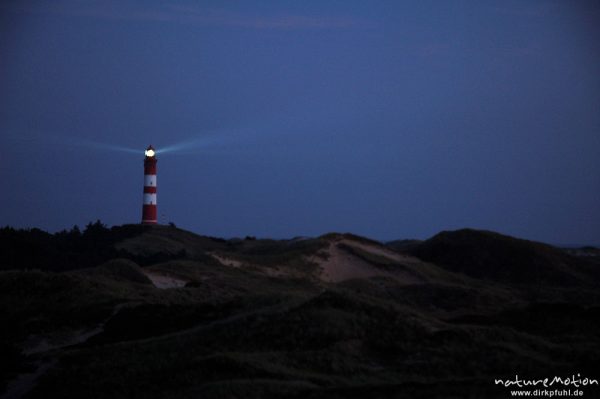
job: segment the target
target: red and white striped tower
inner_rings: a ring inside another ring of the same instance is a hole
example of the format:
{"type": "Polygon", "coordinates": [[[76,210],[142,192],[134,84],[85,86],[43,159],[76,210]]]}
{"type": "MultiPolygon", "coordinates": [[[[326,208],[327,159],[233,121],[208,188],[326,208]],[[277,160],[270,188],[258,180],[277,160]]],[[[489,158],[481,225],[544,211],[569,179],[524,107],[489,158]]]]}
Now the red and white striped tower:
{"type": "Polygon", "coordinates": [[[150,145],[145,151],[144,168],[143,212],[142,215],[142,224],[157,224],[157,191],[156,168],[157,161],[154,148],[150,145]]]}

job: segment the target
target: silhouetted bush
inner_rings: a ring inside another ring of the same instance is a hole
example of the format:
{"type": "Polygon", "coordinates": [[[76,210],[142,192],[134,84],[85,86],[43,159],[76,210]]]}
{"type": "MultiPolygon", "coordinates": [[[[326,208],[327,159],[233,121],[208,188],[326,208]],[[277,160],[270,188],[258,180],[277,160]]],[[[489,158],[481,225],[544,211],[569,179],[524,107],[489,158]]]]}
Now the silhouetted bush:
{"type": "Polygon", "coordinates": [[[0,265],[0,270],[21,269],[36,269],[54,271],[63,271],[96,266],[110,259],[127,256],[115,248],[114,244],[120,241],[140,234],[152,227],[140,225],[127,225],[108,228],[99,220],[87,224],[82,233],[77,225],[70,230],[64,230],[52,235],[37,228],[29,229],[17,229],[6,227],[0,229],[0,250],[3,255],[3,261],[0,265]]]}

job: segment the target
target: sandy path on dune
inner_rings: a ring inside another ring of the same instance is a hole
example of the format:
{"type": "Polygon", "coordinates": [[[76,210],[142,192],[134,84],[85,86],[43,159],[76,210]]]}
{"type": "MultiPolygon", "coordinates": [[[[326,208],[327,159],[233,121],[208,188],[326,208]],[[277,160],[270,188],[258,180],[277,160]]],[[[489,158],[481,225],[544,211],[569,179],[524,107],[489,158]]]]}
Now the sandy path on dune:
{"type": "Polygon", "coordinates": [[[179,288],[183,287],[190,281],[171,275],[167,275],[157,272],[142,269],[143,273],[150,279],[155,286],[160,289],[179,288]]]}

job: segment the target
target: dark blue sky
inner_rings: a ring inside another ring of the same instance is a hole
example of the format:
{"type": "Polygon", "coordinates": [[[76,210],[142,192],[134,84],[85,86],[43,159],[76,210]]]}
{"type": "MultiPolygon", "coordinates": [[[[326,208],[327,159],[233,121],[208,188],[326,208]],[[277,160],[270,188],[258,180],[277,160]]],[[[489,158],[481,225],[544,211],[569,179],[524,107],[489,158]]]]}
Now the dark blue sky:
{"type": "Polygon", "coordinates": [[[181,151],[158,154],[159,215],[181,227],[206,235],[280,237],[348,231],[378,239],[426,238],[441,230],[467,227],[482,228],[545,242],[600,244],[600,3],[572,1],[282,1],[240,2],[85,0],[27,2],[22,0],[0,2],[0,225],[58,230],[99,218],[108,225],[137,222],[141,219],[143,150],[149,143],[161,149],[182,142],[181,151]],[[139,153],[117,151],[120,147],[138,149],[139,153]]]}

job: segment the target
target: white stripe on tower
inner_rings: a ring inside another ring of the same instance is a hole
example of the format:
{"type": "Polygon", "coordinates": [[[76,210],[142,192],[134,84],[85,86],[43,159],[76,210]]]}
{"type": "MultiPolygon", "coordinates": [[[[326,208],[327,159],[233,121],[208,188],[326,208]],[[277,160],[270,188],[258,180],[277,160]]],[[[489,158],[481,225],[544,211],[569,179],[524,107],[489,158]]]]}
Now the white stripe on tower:
{"type": "Polygon", "coordinates": [[[157,205],[157,196],[156,194],[152,194],[144,193],[144,197],[143,204],[146,205],[157,205]]]}
{"type": "Polygon", "coordinates": [[[144,186],[147,187],[156,187],[156,176],[155,174],[153,175],[145,175],[144,178],[144,186]]]}

